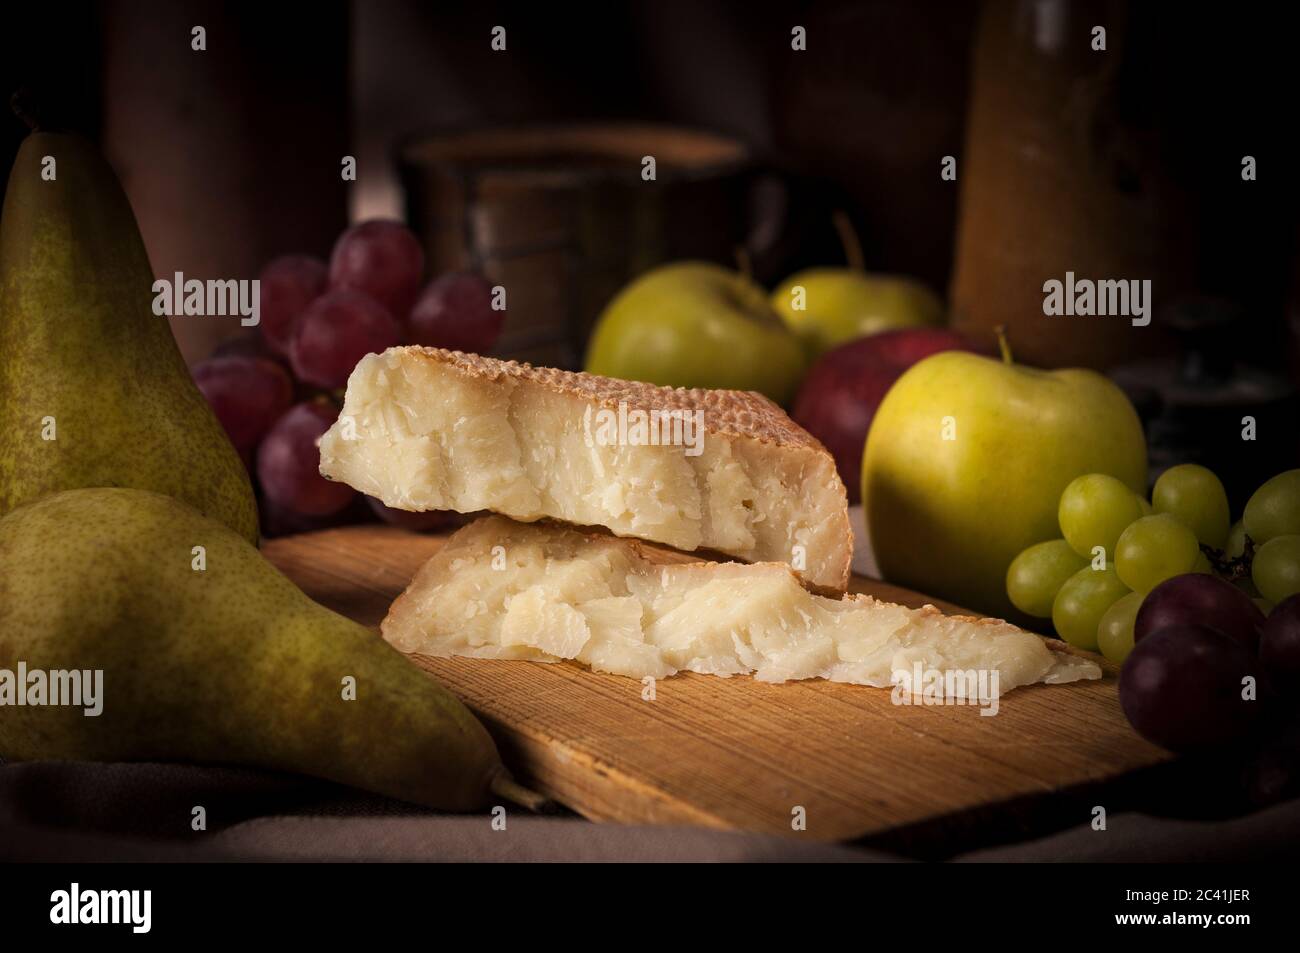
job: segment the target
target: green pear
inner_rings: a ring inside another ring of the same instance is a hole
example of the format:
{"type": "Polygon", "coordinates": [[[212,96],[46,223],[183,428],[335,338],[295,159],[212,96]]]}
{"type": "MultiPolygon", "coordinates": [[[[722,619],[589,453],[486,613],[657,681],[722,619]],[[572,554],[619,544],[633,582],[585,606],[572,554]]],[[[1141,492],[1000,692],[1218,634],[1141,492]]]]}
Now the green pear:
{"type": "Polygon", "coordinates": [[[486,806],[489,793],[512,788],[490,736],[463,704],[369,630],[313,602],[238,535],[170,497],[137,489],[68,490],[22,506],[0,520],[0,722],[0,756],[16,759],[178,760],[245,764],[312,775],[440,809],[469,810],[486,806]],[[20,662],[27,672],[102,671],[99,715],[86,715],[84,706],[16,705],[13,693],[20,662]]]}
{"type": "Polygon", "coordinates": [[[10,174],[0,225],[0,516],[27,501],[68,488],[124,486],[151,490],[176,497],[256,543],[258,533],[256,506],[246,470],[190,376],[165,318],[153,314],[153,273],[129,203],[110,167],[90,143],[74,135],[34,132],[22,144],[10,174]]]}

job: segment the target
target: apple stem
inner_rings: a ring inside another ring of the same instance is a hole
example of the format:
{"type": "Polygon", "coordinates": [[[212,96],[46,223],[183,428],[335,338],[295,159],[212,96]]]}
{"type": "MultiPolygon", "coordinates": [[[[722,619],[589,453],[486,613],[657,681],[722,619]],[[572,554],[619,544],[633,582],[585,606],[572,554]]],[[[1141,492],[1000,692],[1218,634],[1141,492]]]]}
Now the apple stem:
{"type": "Polygon", "coordinates": [[[1010,365],[1013,363],[1013,358],[1012,353],[1006,333],[1006,324],[1000,324],[993,329],[997,339],[1001,356],[1005,364],[1010,365]]]}
{"type": "Polygon", "coordinates": [[[738,270],[748,280],[752,280],[752,262],[750,254],[746,246],[742,244],[735,247],[734,254],[738,270]]]}
{"type": "Polygon", "coordinates": [[[832,222],[837,232],[849,267],[853,270],[860,272],[866,270],[860,241],[857,233],[847,213],[840,208],[832,213],[832,222]]]}

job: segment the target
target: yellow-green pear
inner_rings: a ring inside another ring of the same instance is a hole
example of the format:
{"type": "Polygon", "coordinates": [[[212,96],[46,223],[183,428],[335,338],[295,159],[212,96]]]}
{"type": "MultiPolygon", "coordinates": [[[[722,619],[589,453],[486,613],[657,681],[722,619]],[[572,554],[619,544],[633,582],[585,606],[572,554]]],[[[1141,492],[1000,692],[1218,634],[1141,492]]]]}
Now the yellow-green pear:
{"type": "Polygon", "coordinates": [[[22,144],[9,176],[0,225],[0,516],[25,502],[68,488],[122,486],[151,490],[177,497],[255,543],[258,535],[256,506],[246,470],[191,378],[164,316],[153,313],[153,274],[133,214],[114,173],[92,144],[75,135],[34,132],[22,144]]]}
{"type": "Polygon", "coordinates": [[[313,602],[238,535],[170,497],[133,489],[82,489],[58,493],[18,508],[0,521],[0,755],[11,759],[171,760],[244,764],[309,774],[440,809],[469,810],[486,806],[490,793],[512,788],[489,734],[461,703],[373,632],[313,602]],[[74,704],[50,704],[49,691],[63,673],[79,672],[82,685],[99,697],[74,704]],[[47,685],[43,704],[33,703],[34,679],[47,685]]]}

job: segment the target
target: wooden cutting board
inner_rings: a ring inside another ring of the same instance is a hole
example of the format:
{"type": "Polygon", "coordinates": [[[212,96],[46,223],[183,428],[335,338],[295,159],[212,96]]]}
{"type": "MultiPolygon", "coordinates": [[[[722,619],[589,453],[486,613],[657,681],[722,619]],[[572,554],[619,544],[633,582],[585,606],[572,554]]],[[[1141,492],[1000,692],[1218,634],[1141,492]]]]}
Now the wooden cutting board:
{"type": "MultiPolygon", "coordinates": [[[[997,716],[981,716],[976,706],[894,706],[887,690],[814,681],[769,685],[742,676],[725,679],[687,673],[659,681],[650,700],[634,679],[593,673],[576,664],[412,657],[415,662],[457,693],[494,733],[507,763],[521,780],[594,821],[669,823],[791,834],[801,814],[807,827],[799,836],[831,841],[855,839],[916,825],[1096,785],[1167,759],[1163,752],[1140,739],[1128,726],[1119,707],[1113,667],[1101,681],[1018,688],[1002,698],[997,716]]],[[[387,527],[360,526],[283,538],[266,543],[265,554],[314,599],[366,625],[377,626],[391,602],[444,540],[387,527]]],[[[853,590],[914,606],[932,602],[949,612],[953,607],[879,581],[855,577],[853,590]]]]}

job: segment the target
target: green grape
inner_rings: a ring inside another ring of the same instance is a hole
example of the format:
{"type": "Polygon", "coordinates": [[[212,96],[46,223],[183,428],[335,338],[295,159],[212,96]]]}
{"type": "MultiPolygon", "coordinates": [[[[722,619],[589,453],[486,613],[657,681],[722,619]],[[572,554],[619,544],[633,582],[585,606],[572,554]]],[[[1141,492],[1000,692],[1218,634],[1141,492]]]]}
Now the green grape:
{"type": "Polygon", "coordinates": [[[1192,530],[1200,542],[1216,548],[1223,548],[1230,530],[1230,515],[1227,495],[1219,478],[1207,468],[1193,464],[1182,464],[1165,471],[1156,482],[1153,492],[1153,502],[1156,513],[1169,513],[1192,530]]]}
{"type": "Polygon", "coordinates": [[[1300,592],[1300,534],[1273,537],[1263,544],[1255,554],[1252,565],[1252,578],[1260,594],[1265,600],[1277,604],[1290,596],[1300,592]]]}
{"type": "Polygon", "coordinates": [[[1094,473],[1075,478],[1063,491],[1058,508],[1058,520],[1063,535],[1073,550],[1081,556],[1091,557],[1095,546],[1104,547],[1108,562],[1113,560],[1115,545],[1120,535],[1127,526],[1142,516],[1140,498],[1120,480],[1105,474],[1094,473]]]}
{"type": "Polygon", "coordinates": [[[1193,573],[1213,574],[1214,570],[1209,558],[1202,552],[1198,552],[1196,559],[1189,571],[1193,573]]]}
{"type": "Polygon", "coordinates": [[[1115,569],[1121,581],[1135,591],[1145,593],[1166,579],[1192,571],[1201,552],[1195,534],[1174,517],[1167,514],[1155,514],[1138,520],[1124,530],[1117,544],[1115,555],[1115,569]]]}
{"type": "Polygon", "coordinates": [[[1242,521],[1237,521],[1230,529],[1227,540],[1224,546],[1225,555],[1229,558],[1234,559],[1241,557],[1244,553],[1245,545],[1245,529],[1242,521]]]}
{"type": "Polygon", "coordinates": [[[1081,569],[1069,578],[1060,589],[1053,604],[1052,619],[1057,632],[1067,643],[1083,649],[1097,652],[1100,621],[1110,607],[1130,591],[1117,576],[1113,568],[1108,566],[1105,570],[1081,569]]]}
{"type": "Polygon", "coordinates": [[[1145,497],[1139,496],[1138,498],[1142,513],[1143,516],[1153,515],[1154,509],[1152,505],[1145,497]]]}
{"type": "Polygon", "coordinates": [[[1065,540],[1059,539],[1033,545],[1022,552],[1011,562],[1006,579],[1007,593],[1013,604],[1021,611],[1034,617],[1047,618],[1051,616],[1053,601],[1064,582],[1082,568],[1088,565],[1088,561],[1074,552],[1065,540]]]}
{"type": "Polygon", "coordinates": [[[1282,473],[1265,482],[1254,494],[1247,503],[1242,520],[1246,532],[1257,546],[1277,536],[1300,534],[1300,469],[1293,469],[1282,473]]]}
{"type": "Polygon", "coordinates": [[[1275,605],[1262,597],[1258,597],[1252,599],[1252,600],[1266,618],[1272,611],[1275,605]]]}
{"type": "Polygon", "coordinates": [[[1134,646],[1134,631],[1136,615],[1144,600],[1145,596],[1141,593],[1131,592],[1119,599],[1106,611],[1099,622],[1097,638],[1099,648],[1104,657],[1117,664],[1122,664],[1134,646]]]}

